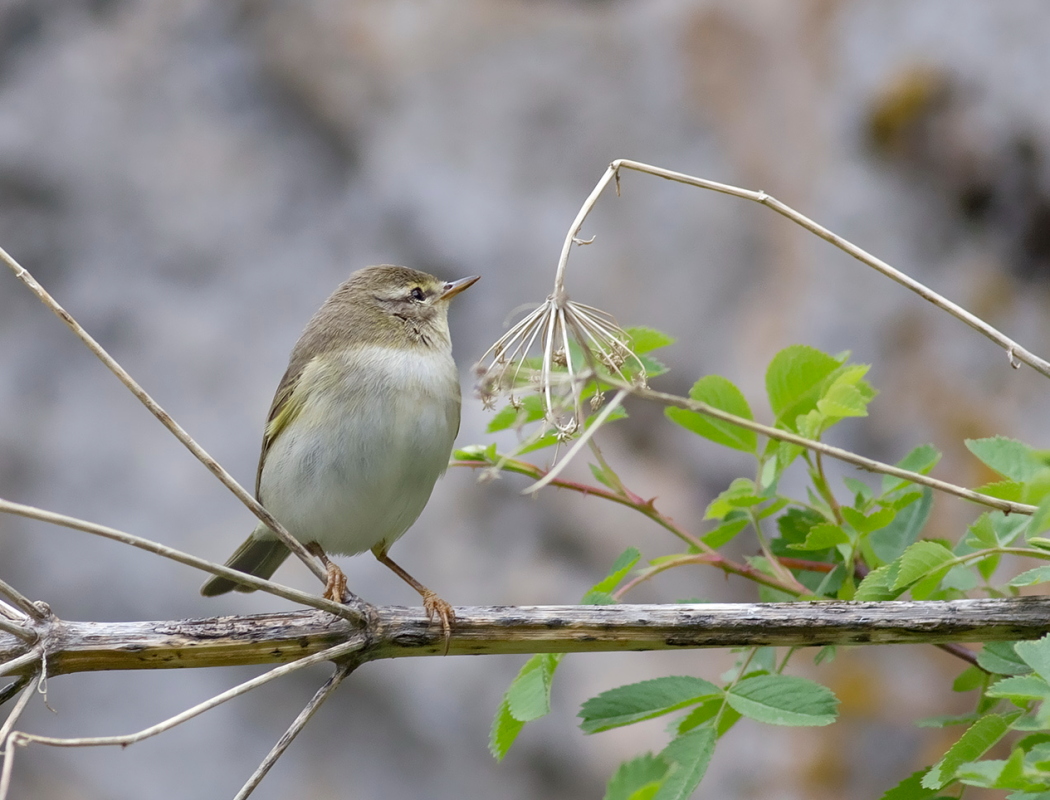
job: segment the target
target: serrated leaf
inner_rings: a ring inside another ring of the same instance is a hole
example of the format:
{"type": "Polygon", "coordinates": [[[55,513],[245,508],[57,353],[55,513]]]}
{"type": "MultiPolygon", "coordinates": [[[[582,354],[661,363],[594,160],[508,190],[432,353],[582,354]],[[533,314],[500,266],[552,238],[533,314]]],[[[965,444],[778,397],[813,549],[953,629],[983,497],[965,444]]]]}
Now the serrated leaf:
{"type": "Polygon", "coordinates": [[[838,418],[867,416],[867,400],[855,386],[835,382],[817,402],[817,410],[827,417],[838,417],[838,418]]]}
{"type": "Polygon", "coordinates": [[[582,719],[580,726],[585,733],[594,733],[652,718],[693,704],[705,697],[720,694],[718,687],[705,680],[689,676],[669,676],[617,687],[602,693],[586,701],[577,715],[582,719]]]}
{"type": "MultiPolygon", "coordinates": [[[[942,454],[932,444],[925,444],[916,447],[897,463],[897,467],[922,474],[928,474],[939,461],[942,454]]],[[[911,483],[909,481],[888,475],[882,475],[882,493],[886,494],[896,491],[911,483]]]]}
{"type": "Polygon", "coordinates": [[[1025,535],[1029,540],[1033,537],[1050,529],[1050,495],[1039,503],[1036,510],[1031,516],[1025,530],[1025,535]]]}
{"type": "Polygon", "coordinates": [[[927,789],[922,784],[922,780],[927,770],[923,768],[913,773],[898,784],[883,794],[880,800],[929,800],[937,795],[937,791],[933,789],[927,789]]]}
{"type": "Polygon", "coordinates": [[[545,413],[543,398],[539,395],[528,395],[513,403],[509,403],[498,411],[489,422],[486,428],[487,433],[492,433],[523,425],[543,418],[545,413]]]}
{"type": "Polygon", "coordinates": [[[988,437],[990,438],[964,440],[966,447],[979,459],[996,472],[1010,479],[1023,482],[1032,479],[1044,466],[1038,459],[1033,448],[1017,440],[1001,436],[988,437]]]}
{"type": "Polygon", "coordinates": [[[1024,663],[1030,667],[1041,677],[1045,680],[1050,680],[1050,634],[1035,641],[1023,641],[1014,643],[1014,650],[1024,663]]]}
{"type": "Polygon", "coordinates": [[[771,361],[766,373],[766,389],[777,426],[794,429],[798,417],[816,409],[824,381],[841,366],[841,362],[833,357],[814,348],[803,345],[793,345],[778,352],[771,361]]]}
{"type": "Polygon", "coordinates": [[[661,758],[648,753],[622,763],[607,784],[604,800],[639,800],[650,798],[654,795],[671,769],[670,764],[661,758]]]}
{"type": "Polygon", "coordinates": [[[516,719],[511,715],[506,697],[504,697],[494,718],[490,733],[489,748],[490,752],[498,761],[502,761],[526,723],[516,719]]]}
{"type": "Polygon", "coordinates": [[[673,344],[677,340],[668,334],[650,327],[642,326],[631,326],[624,329],[630,340],[631,350],[637,354],[647,353],[673,344]]]}
{"type": "Polygon", "coordinates": [[[739,517],[727,521],[705,534],[701,537],[703,542],[713,549],[718,549],[730,541],[744,529],[748,523],[747,517],[739,517]]]}
{"type": "Polygon", "coordinates": [[[1026,571],[1016,576],[1009,581],[1007,585],[1017,587],[1028,586],[1050,581],[1050,566],[1038,567],[1026,571]]]}
{"type": "Polygon", "coordinates": [[[716,736],[715,731],[710,728],[702,728],[676,736],[660,754],[662,759],[673,764],[675,768],[669,773],[655,796],[656,800],[686,800],[691,796],[703,777],[709,764],[715,748],[716,736]]]}
{"type": "Polygon", "coordinates": [[[974,491],[993,497],[1014,502],[1023,502],[1026,488],[1026,484],[1018,481],[1004,480],[989,483],[976,487],[974,491]]]}
{"type": "Polygon", "coordinates": [[[1013,642],[991,642],[985,644],[977,656],[978,665],[988,672],[1005,675],[1019,675],[1031,672],[1031,667],[1027,665],[1015,651],[1013,642]]]}
{"type": "Polygon", "coordinates": [[[927,487],[923,487],[922,499],[898,511],[892,522],[879,530],[873,532],[868,538],[868,545],[877,557],[884,563],[895,561],[908,547],[914,543],[927,523],[932,507],[933,500],[932,491],[927,487]]]}
{"type": "Polygon", "coordinates": [[[1050,685],[1041,677],[1029,675],[1007,677],[1000,680],[986,690],[986,695],[990,697],[996,697],[1025,700],[1032,699],[1041,699],[1050,695],[1050,685]]]}
{"type": "Polygon", "coordinates": [[[823,550],[841,544],[850,544],[850,537],[840,526],[829,523],[822,523],[810,529],[804,542],[788,545],[791,550],[823,550]]]}
{"type": "Polygon", "coordinates": [[[955,556],[950,550],[937,542],[927,541],[920,541],[908,547],[900,557],[897,577],[891,588],[896,589],[905,589],[920,580],[943,568],[947,571],[946,563],[954,560],[955,556]]]}
{"type": "Polygon", "coordinates": [[[745,678],[732,687],[727,696],[728,704],[742,715],[760,722],[770,724],[790,726],[821,726],[830,724],[836,719],[838,700],[827,687],[804,678],[774,674],[745,678]]]}
{"type": "Polygon", "coordinates": [[[857,588],[853,600],[858,601],[881,601],[894,599],[900,595],[902,590],[895,590],[891,588],[896,575],[895,571],[891,571],[891,565],[884,565],[868,573],[857,588]]]}
{"type": "Polygon", "coordinates": [[[617,603],[616,598],[611,593],[598,591],[590,589],[581,597],[581,605],[613,605],[617,603]]]}
{"type": "Polygon", "coordinates": [[[766,499],[757,493],[757,488],[752,480],[744,478],[737,478],[732,481],[729,488],[720,493],[708,506],[705,512],[704,519],[723,519],[727,514],[736,509],[749,507],[761,503],[766,499]]]}
{"type": "Polygon", "coordinates": [[[884,528],[892,522],[897,514],[893,508],[883,508],[868,515],[844,505],[841,510],[845,519],[858,533],[865,534],[884,528]]]}
{"type": "MultiPolygon", "coordinates": [[[[670,419],[685,428],[718,444],[753,454],[757,452],[757,437],[755,432],[696,412],[677,408],[668,408],[665,413],[670,419]]],[[[695,382],[690,392],[691,398],[748,420],[753,420],[752,412],[744,396],[734,384],[722,376],[708,375],[695,382]]]]}
{"type": "Polygon", "coordinates": [[[530,669],[524,669],[512,683],[506,693],[506,699],[510,713],[516,719],[522,722],[528,722],[542,717],[550,712],[550,673],[545,666],[543,657],[533,656],[529,663],[535,665],[530,669]]]}
{"type": "Polygon", "coordinates": [[[971,724],[979,718],[976,714],[969,713],[960,715],[940,715],[919,719],[914,722],[915,726],[921,728],[941,728],[965,724],[971,724]]]}
{"type": "Polygon", "coordinates": [[[978,548],[994,548],[999,546],[999,542],[989,514],[983,512],[968,529],[969,539],[972,539],[978,548]]]}
{"type": "Polygon", "coordinates": [[[470,445],[457,449],[453,453],[453,458],[457,460],[487,462],[491,463],[496,457],[496,445],[495,443],[488,445],[470,445]]]}
{"type": "Polygon", "coordinates": [[[953,780],[956,771],[962,764],[976,760],[1004,736],[1009,729],[1009,721],[1007,717],[997,714],[987,714],[971,726],[949,750],[942,759],[929,770],[922,780],[922,787],[939,790],[953,780]]]}
{"type": "Polygon", "coordinates": [[[590,591],[600,593],[611,593],[637,563],[641,556],[640,550],[632,546],[625,549],[615,561],[606,577],[595,584],[590,591]]]}
{"type": "Polygon", "coordinates": [[[962,692],[971,691],[983,687],[985,683],[985,672],[975,666],[970,666],[957,676],[952,685],[952,690],[956,692],[962,692]]]}

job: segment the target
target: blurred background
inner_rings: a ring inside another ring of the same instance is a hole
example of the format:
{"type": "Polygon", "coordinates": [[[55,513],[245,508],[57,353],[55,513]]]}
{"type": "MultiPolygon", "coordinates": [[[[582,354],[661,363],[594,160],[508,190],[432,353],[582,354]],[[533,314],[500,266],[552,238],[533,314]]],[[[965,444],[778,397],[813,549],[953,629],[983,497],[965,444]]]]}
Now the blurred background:
{"type": "MultiPolygon", "coordinates": [[[[1049,352],[1050,198],[1049,6],[1037,0],[798,0],[540,0],[411,1],[1,0],[0,5],[0,245],[22,262],[197,440],[247,486],[252,484],[265,415],[291,346],[311,313],[348,272],[370,263],[403,263],[448,278],[484,276],[453,308],[453,337],[466,391],[460,445],[484,441],[488,415],[470,395],[471,365],[500,334],[512,309],[547,296],[564,233],[609,161],[620,156],[768,192],[973,310],[1044,357],[1049,352]]],[[[881,392],[868,419],[845,424],[832,441],[888,461],[927,441],[946,452],[939,476],[972,485],[985,480],[961,439],[1001,432],[1046,447],[1050,404],[1043,380],[960,323],[764,208],[629,172],[619,197],[604,195],[582,232],[596,243],[573,252],[567,284],[573,298],[611,311],[622,324],[652,324],[678,336],[656,387],[682,393],[703,373],[722,373],[742,386],[763,417],[763,368],[776,351],[792,342],[854,353],[881,392]]],[[[423,659],[368,664],[343,685],[261,785],[257,798],[598,798],[618,761],[664,745],[663,721],[585,738],[573,717],[583,699],[617,684],[672,673],[717,678],[732,654],[700,652],[569,657],[559,671],[552,717],[529,725],[502,765],[485,748],[492,714],[524,657],[423,659]]],[[[251,517],[10,274],[0,274],[0,496],[110,525],[221,561],[254,525],[251,517]]],[[[915,717],[966,711],[970,700],[948,690],[962,663],[930,647],[844,651],[831,666],[798,669],[829,683],[842,699],[842,721],[828,730],[778,730],[742,722],[720,745],[699,796],[732,798],[872,797],[939,755],[954,732],[914,728],[915,717]]],[[[453,604],[574,603],[630,542],[650,558],[674,551],[676,543],[652,523],[589,499],[546,490],[527,500],[519,477],[479,485],[465,470],[450,470],[418,523],[392,555],[453,604]]],[[[13,798],[231,797],[329,672],[317,667],[126,750],[23,750],[16,765],[13,798]]],[[[199,597],[200,573],[88,535],[0,517],[0,575],[68,620],[176,619],[287,608],[269,596],[199,597]]],[[[152,724],[261,670],[74,675],[49,682],[49,709],[35,700],[20,728],[65,736],[125,733],[152,724]]],[[[747,463],[662,421],[661,410],[633,404],[631,419],[602,433],[604,449],[629,486],[696,531],[705,506],[747,463]]],[[[639,588],[636,601],[755,599],[752,585],[698,568],[639,588]]],[[[418,603],[409,589],[370,557],[343,561],[353,589],[376,603],[418,603]]],[[[938,497],[931,534],[957,539],[976,510],[938,497]]],[[[301,588],[315,586],[302,567],[290,562],[276,577],[301,588]]]]}

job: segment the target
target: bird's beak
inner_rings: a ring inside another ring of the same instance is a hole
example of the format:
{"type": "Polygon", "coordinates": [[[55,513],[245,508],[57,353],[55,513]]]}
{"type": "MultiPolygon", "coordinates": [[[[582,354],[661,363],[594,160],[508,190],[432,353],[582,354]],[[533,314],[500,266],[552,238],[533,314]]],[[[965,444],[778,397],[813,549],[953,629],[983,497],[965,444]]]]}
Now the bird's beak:
{"type": "Polygon", "coordinates": [[[479,280],[480,276],[472,276],[452,282],[449,282],[444,285],[442,294],[437,298],[440,300],[448,300],[471,286],[479,280]]]}

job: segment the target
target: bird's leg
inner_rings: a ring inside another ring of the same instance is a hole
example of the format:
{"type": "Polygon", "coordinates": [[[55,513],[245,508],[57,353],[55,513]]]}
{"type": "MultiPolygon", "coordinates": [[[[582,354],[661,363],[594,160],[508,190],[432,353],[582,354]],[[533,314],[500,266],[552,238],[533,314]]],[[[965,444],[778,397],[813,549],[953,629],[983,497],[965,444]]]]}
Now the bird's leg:
{"type": "Polygon", "coordinates": [[[416,590],[423,597],[423,604],[429,618],[432,622],[435,616],[440,617],[445,641],[445,653],[447,654],[450,642],[452,625],[455,621],[455,614],[452,606],[414,578],[388,556],[380,544],[371,550],[376,558],[416,590]]]}
{"type": "Polygon", "coordinates": [[[340,568],[329,559],[321,546],[316,542],[308,542],[305,546],[307,550],[320,559],[325,568],[327,579],[323,597],[338,603],[349,602],[350,599],[357,599],[347,591],[347,578],[340,568]]]}

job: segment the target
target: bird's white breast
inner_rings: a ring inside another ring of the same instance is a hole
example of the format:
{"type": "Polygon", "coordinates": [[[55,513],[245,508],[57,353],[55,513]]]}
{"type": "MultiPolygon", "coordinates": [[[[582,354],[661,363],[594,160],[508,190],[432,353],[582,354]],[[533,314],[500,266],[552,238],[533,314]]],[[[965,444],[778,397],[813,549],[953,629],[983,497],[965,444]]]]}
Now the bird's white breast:
{"type": "Polygon", "coordinates": [[[288,426],[280,432],[267,453],[260,480],[260,497],[265,506],[302,542],[317,541],[328,553],[357,554],[384,541],[387,547],[408,529],[424,508],[437,478],[446,468],[459,423],[460,397],[457,371],[448,351],[365,346],[309,363],[300,380],[300,386],[309,387],[303,407],[288,426]]]}

